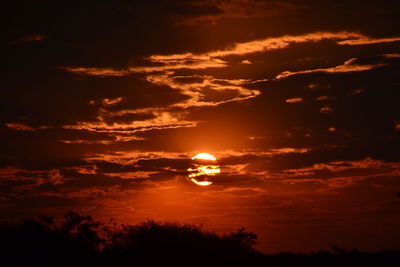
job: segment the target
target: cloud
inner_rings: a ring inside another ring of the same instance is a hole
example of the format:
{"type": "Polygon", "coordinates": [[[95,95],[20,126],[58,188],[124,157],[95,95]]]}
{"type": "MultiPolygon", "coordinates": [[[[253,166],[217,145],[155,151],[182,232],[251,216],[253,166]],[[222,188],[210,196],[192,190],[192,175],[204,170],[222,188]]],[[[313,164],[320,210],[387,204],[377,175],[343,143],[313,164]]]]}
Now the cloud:
{"type": "Polygon", "coordinates": [[[116,97],[118,98],[109,99],[111,98],[106,98],[102,100],[102,104],[107,106],[108,105],[114,105],[120,103],[122,101],[123,101],[124,98],[122,97],[116,97]]]}
{"type": "Polygon", "coordinates": [[[400,121],[395,120],[394,123],[394,127],[396,131],[400,131],[400,121]]]}
{"type": "Polygon", "coordinates": [[[88,140],[77,139],[73,140],[61,140],[59,141],[68,144],[100,144],[107,145],[111,144],[115,142],[115,140],[88,140]]]}
{"type": "Polygon", "coordinates": [[[391,53],[389,54],[383,54],[384,57],[389,58],[400,58],[400,54],[398,53],[391,53]]]}
{"type": "Polygon", "coordinates": [[[10,203],[12,208],[24,206],[27,209],[38,210],[39,212],[43,212],[43,209],[52,208],[59,208],[57,209],[67,208],[73,206],[77,206],[80,202],[78,199],[70,197],[54,196],[48,195],[50,196],[42,196],[27,196],[13,199],[12,203],[10,203]]]}
{"type": "MultiPolygon", "coordinates": [[[[99,108],[97,120],[87,121],[78,121],[72,124],[64,125],[61,127],[65,129],[84,130],[99,133],[103,133],[116,134],[116,141],[128,140],[129,138],[123,135],[154,130],[173,129],[191,127],[195,127],[200,121],[186,119],[188,108],[216,106],[227,103],[243,101],[249,99],[257,97],[261,91],[246,88],[245,85],[251,81],[244,79],[217,79],[208,75],[186,76],[172,75],[168,73],[162,73],[160,74],[150,74],[146,76],[146,80],[152,84],[161,88],[166,86],[185,97],[183,100],[165,107],[133,109],[120,109],[116,111],[109,110],[110,106],[120,107],[118,105],[127,101],[126,97],[106,98],[96,101],[92,99],[89,103],[95,107],[99,102],[103,108],[99,108]]],[[[112,142],[112,140],[106,140],[103,144],[112,142]]],[[[64,140],[72,144],[73,140],[64,140]]],[[[130,140],[139,140],[139,138],[133,138],[130,140]]]]}
{"type": "Polygon", "coordinates": [[[283,72],[275,77],[275,79],[281,79],[286,78],[293,75],[304,74],[314,73],[318,72],[333,73],[359,72],[369,70],[375,68],[381,67],[387,65],[386,63],[366,64],[368,65],[359,64],[356,62],[358,58],[352,58],[342,63],[344,64],[333,67],[327,68],[322,68],[307,70],[297,71],[291,72],[293,71],[287,71],[283,72]]]}
{"type": "Polygon", "coordinates": [[[299,97],[295,97],[297,98],[290,98],[285,100],[286,103],[299,103],[303,101],[303,99],[299,97]]]}
{"type": "Polygon", "coordinates": [[[77,67],[60,67],[60,69],[77,74],[83,75],[104,76],[115,76],[115,77],[128,75],[130,72],[126,70],[118,70],[110,68],[97,68],[77,67]]]}
{"type": "Polygon", "coordinates": [[[181,76],[176,77],[176,76],[169,77],[169,75],[162,74],[158,75],[153,75],[147,76],[147,79],[154,84],[167,85],[172,88],[179,91],[183,94],[189,97],[187,100],[177,104],[174,106],[184,108],[206,106],[215,106],[226,103],[240,101],[256,97],[261,93],[257,90],[252,90],[245,87],[244,85],[250,81],[243,79],[217,79],[211,76],[204,75],[202,76],[193,76],[196,77],[201,78],[201,82],[198,81],[182,83],[180,81],[176,82],[176,78],[185,78],[181,76]],[[221,100],[215,97],[211,96],[207,99],[207,93],[211,93],[212,91],[228,93],[225,98],[221,100]]]}
{"type": "MultiPolygon", "coordinates": [[[[91,163],[98,162],[109,162],[124,165],[134,165],[137,161],[160,160],[184,160],[188,161],[196,154],[200,151],[173,152],[155,151],[146,152],[146,151],[137,150],[135,151],[121,151],[108,154],[91,154],[86,157],[86,161],[91,163]]],[[[217,158],[220,161],[224,164],[237,164],[237,162],[243,162],[243,157],[250,157],[254,156],[259,157],[268,157],[285,154],[294,153],[298,153],[302,154],[311,151],[311,148],[297,148],[285,147],[283,148],[272,148],[268,150],[249,150],[249,149],[242,151],[232,150],[218,151],[212,152],[217,158]]]]}
{"type": "Polygon", "coordinates": [[[276,16],[284,14],[291,14],[297,7],[293,4],[288,1],[262,1],[240,0],[236,0],[232,1],[220,1],[218,6],[226,12],[222,15],[226,17],[241,18],[248,18],[269,17],[276,16]]]}
{"type": "Polygon", "coordinates": [[[349,179],[353,177],[357,179],[365,179],[370,176],[388,176],[397,175],[400,171],[400,164],[396,162],[386,162],[369,158],[363,158],[365,159],[350,161],[336,161],[324,163],[313,164],[313,166],[296,169],[288,169],[281,172],[266,172],[266,176],[271,178],[286,179],[294,178],[302,180],[302,178],[309,179],[333,179],[340,178],[349,179]]]}
{"type": "Polygon", "coordinates": [[[64,177],[60,173],[59,169],[41,170],[35,170],[23,169],[10,166],[0,169],[0,177],[2,181],[0,184],[0,190],[4,190],[10,194],[14,194],[31,193],[39,186],[46,183],[50,183],[54,185],[59,185],[64,183],[64,177]]]}
{"type": "MultiPolygon", "coordinates": [[[[293,44],[302,43],[313,43],[325,40],[331,40],[340,45],[353,45],[353,43],[341,43],[341,41],[352,40],[360,40],[359,42],[372,39],[359,33],[342,31],[344,32],[317,32],[300,35],[289,35],[233,44],[225,49],[201,53],[187,53],[164,55],[152,55],[147,58],[149,66],[133,66],[120,69],[105,68],[63,67],[62,70],[82,75],[89,75],[105,77],[109,76],[120,77],[127,76],[137,73],[143,73],[147,81],[158,86],[167,86],[185,96],[186,100],[173,104],[166,108],[162,108],[157,111],[148,109],[137,110],[133,109],[126,110],[126,114],[146,114],[153,117],[147,119],[123,123],[114,121],[115,114],[106,110],[101,110],[97,121],[79,121],[74,124],[64,125],[64,129],[84,130],[116,134],[121,133],[129,134],[157,129],[170,129],[186,127],[194,127],[200,122],[185,119],[185,113],[178,109],[189,109],[195,107],[201,107],[216,106],[233,102],[240,102],[257,97],[261,94],[260,90],[249,89],[248,86],[260,80],[240,79],[226,79],[216,78],[211,75],[179,75],[175,72],[183,69],[196,70],[214,68],[226,68],[230,66],[226,58],[230,56],[238,56],[284,49],[293,44]]],[[[293,75],[319,72],[334,73],[359,72],[386,65],[384,63],[368,64],[358,63],[355,57],[335,67],[314,69],[299,71],[285,71],[275,77],[275,79],[286,78],[293,75]]],[[[105,106],[112,106],[124,101],[124,96],[113,98],[104,98],[101,103],[105,106]]],[[[300,98],[285,100],[289,103],[298,102],[300,98]]],[[[328,108],[321,108],[322,113],[328,113],[328,108]]],[[[379,39],[374,39],[374,43],[379,43],[379,39]]],[[[381,42],[390,42],[386,38],[381,42]]],[[[90,103],[97,104],[92,99],[90,103]]],[[[119,140],[123,140],[122,135],[119,140]]]]}
{"type": "Polygon", "coordinates": [[[315,98],[315,100],[322,101],[329,100],[333,100],[334,98],[335,97],[325,96],[319,96],[315,98]]]}
{"type": "Polygon", "coordinates": [[[334,111],[332,107],[330,105],[326,105],[320,108],[320,113],[326,114],[331,113],[334,111]]]}
{"type": "Polygon", "coordinates": [[[9,128],[20,131],[35,131],[36,129],[29,126],[25,124],[21,123],[6,123],[5,125],[9,128]]]}
{"type": "Polygon", "coordinates": [[[353,39],[347,40],[339,41],[338,44],[343,45],[362,45],[377,44],[394,42],[398,42],[400,41],[400,37],[379,38],[371,38],[366,36],[360,35],[353,39]]]}
{"type": "Polygon", "coordinates": [[[147,59],[157,66],[143,66],[131,67],[121,70],[110,69],[108,68],[63,67],[61,68],[72,73],[100,76],[121,76],[137,72],[141,73],[169,71],[179,69],[194,69],[217,68],[222,68],[227,66],[227,62],[221,59],[230,56],[241,56],[249,54],[260,53],[287,48],[290,45],[298,43],[318,42],[324,40],[333,40],[339,45],[358,45],[394,42],[400,41],[400,37],[386,38],[371,38],[356,32],[317,32],[300,35],[288,35],[277,37],[269,37],[264,39],[232,44],[230,48],[198,54],[188,53],[165,55],[152,55],[147,59]]]}
{"type": "MultiPolygon", "coordinates": [[[[167,129],[185,127],[195,127],[197,124],[197,122],[185,120],[182,112],[176,112],[174,113],[162,110],[158,111],[154,110],[149,112],[155,116],[153,118],[145,120],[138,120],[132,121],[128,123],[119,123],[115,122],[111,124],[105,122],[100,116],[98,122],[86,122],[82,121],[75,124],[61,126],[65,129],[83,130],[100,133],[102,132],[109,133],[120,133],[133,134],[139,132],[148,131],[158,129],[167,129]]],[[[138,137],[136,140],[140,140],[138,137]]]]}
{"type": "Polygon", "coordinates": [[[176,3],[172,3],[169,7],[168,5],[168,10],[171,14],[186,17],[190,17],[213,16],[221,14],[224,12],[218,6],[199,1],[195,2],[196,1],[188,1],[188,3],[180,2],[176,3]]]}
{"type": "MultiPolygon", "coordinates": [[[[109,115],[105,111],[98,122],[79,122],[74,125],[67,125],[63,128],[115,133],[119,132],[134,133],[138,131],[145,131],[155,129],[163,129],[196,126],[198,122],[186,121],[182,116],[182,112],[172,111],[176,108],[182,108],[186,109],[194,107],[215,106],[231,102],[236,102],[254,98],[260,95],[260,91],[246,88],[246,84],[251,84],[255,81],[240,79],[226,79],[222,81],[209,75],[198,75],[186,76],[178,75],[173,71],[184,69],[190,69],[194,70],[212,68],[227,68],[229,63],[221,59],[230,56],[237,56],[283,49],[292,44],[312,42],[318,42],[322,40],[332,40],[341,45],[353,45],[353,43],[341,43],[341,41],[351,40],[359,42],[372,39],[355,32],[317,32],[294,36],[287,35],[234,44],[230,48],[199,54],[188,53],[165,55],[152,55],[147,58],[154,66],[135,66],[122,69],[96,68],[78,68],[64,67],[63,70],[79,74],[99,76],[123,76],[135,73],[145,73],[146,80],[155,85],[166,86],[178,91],[188,99],[175,104],[158,112],[148,111],[154,118],[142,121],[135,121],[128,124],[118,123],[109,124],[104,122],[109,115]]],[[[370,64],[358,64],[355,57],[341,65],[329,68],[322,68],[292,72],[287,71],[277,75],[275,79],[286,78],[293,75],[319,72],[336,73],[363,71],[386,65],[382,63],[370,64]]],[[[379,39],[374,39],[374,43],[379,43],[379,39]]],[[[321,112],[329,111],[322,107],[321,112]]],[[[390,42],[386,38],[381,42],[390,42]]],[[[118,100],[115,104],[122,101],[118,100]]]]}
{"type": "MultiPolygon", "coordinates": [[[[249,54],[265,52],[287,48],[290,45],[298,43],[318,42],[324,40],[332,40],[341,45],[354,45],[383,43],[400,41],[400,37],[375,39],[371,38],[356,32],[344,32],[317,32],[300,35],[288,35],[277,37],[269,37],[264,39],[251,41],[248,42],[236,43],[229,48],[222,50],[213,51],[201,54],[186,53],[182,54],[162,55],[153,55],[149,57],[149,60],[154,63],[163,63],[166,70],[170,66],[174,68],[180,65],[184,68],[188,64],[184,62],[196,62],[201,67],[201,62],[205,63],[214,62],[224,62],[220,59],[229,56],[241,56],[249,54]]],[[[134,69],[131,70],[142,71],[149,71],[152,69],[134,69]]],[[[156,68],[151,71],[160,70],[161,67],[156,68]]],[[[218,67],[223,67],[226,65],[222,64],[218,67]]]]}
{"type": "Polygon", "coordinates": [[[41,34],[31,34],[33,35],[28,35],[20,38],[13,42],[14,44],[31,43],[37,42],[41,42],[45,41],[45,36],[41,34]]]}

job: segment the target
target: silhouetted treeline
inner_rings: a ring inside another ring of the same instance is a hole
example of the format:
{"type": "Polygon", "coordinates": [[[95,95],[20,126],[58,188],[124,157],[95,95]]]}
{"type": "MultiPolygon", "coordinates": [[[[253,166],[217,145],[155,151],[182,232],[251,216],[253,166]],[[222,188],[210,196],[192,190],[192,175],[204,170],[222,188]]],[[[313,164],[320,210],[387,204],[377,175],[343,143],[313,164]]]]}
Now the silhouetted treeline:
{"type": "Polygon", "coordinates": [[[211,266],[329,266],[400,266],[400,251],[383,251],[376,253],[349,251],[334,247],[331,252],[323,251],[307,254],[282,253],[271,255],[262,254],[254,249],[257,235],[242,228],[229,234],[221,235],[204,231],[200,227],[192,225],[182,225],[175,223],[161,223],[149,221],[136,225],[120,225],[115,223],[108,225],[95,221],[89,216],[82,216],[73,212],[68,212],[61,223],[55,223],[52,217],[42,217],[38,219],[0,225],[0,266],[10,267],[51,266],[99,266],[211,266]]]}

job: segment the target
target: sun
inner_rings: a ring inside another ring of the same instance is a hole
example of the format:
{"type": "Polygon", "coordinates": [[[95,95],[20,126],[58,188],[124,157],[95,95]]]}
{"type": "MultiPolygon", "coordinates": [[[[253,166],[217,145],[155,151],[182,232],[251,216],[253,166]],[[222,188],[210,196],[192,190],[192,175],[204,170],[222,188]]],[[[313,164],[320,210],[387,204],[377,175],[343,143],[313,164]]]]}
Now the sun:
{"type": "Polygon", "coordinates": [[[212,182],[208,181],[198,181],[194,178],[192,178],[191,181],[197,185],[202,186],[208,186],[212,184],[212,182]]]}
{"type": "Polygon", "coordinates": [[[193,157],[192,156],[192,160],[200,159],[201,160],[209,160],[216,161],[216,157],[213,156],[213,155],[206,153],[200,153],[198,154],[193,157]]]}
{"type": "Polygon", "coordinates": [[[200,153],[192,157],[192,166],[188,170],[189,174],[188,175],[190,181],[200,186],[208,186],[212,184],[211,178],[220,173],[221,171],[216,158],[212,155],[208,153],[200,153]]]}

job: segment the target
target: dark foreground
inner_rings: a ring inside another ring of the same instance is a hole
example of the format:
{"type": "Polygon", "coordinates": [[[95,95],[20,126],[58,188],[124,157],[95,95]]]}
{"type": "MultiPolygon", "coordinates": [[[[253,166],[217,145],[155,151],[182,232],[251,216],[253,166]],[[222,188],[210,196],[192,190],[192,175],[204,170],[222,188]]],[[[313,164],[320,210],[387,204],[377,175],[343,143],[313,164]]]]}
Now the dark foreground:
{"type": "Polygon", "coordinates": [[[73,212],[68,212],[62,222],[56,224],[51,217],[45,217],[35,220],[29,220],[18,223],[8,223],[0,225],[0,266],[10,267],[51,266],[69,266],[73,267],[90,266],[100,267],[105,266],[117,267],[122,266],[316,266],[320,267],[341,266],[400,266],[400,251],[384,251],[373,253],[354,251],[348,251],[338,248],[334,248],[330,251],[323,251],[307,254],[282,253],[271,255],[262,254],[254,249],[256,234],[241,229],[226,235],[220,235],[203,231],[200,227],[191,225],[181,225],[173,223],[159,223],[150,221],[137,225],[119,225],[115,223],[107,225],[95,221],[89,216],[81,216],[73,212]]]}

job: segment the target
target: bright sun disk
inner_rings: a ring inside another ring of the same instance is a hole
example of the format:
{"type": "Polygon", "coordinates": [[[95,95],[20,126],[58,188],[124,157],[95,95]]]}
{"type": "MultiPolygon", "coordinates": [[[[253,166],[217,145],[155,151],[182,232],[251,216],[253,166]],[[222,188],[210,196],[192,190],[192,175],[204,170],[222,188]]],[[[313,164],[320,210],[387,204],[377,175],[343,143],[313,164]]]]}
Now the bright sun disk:
{"type": "Polygon", "coordinates": [[[206,153],[200,153],[198,154],[193,157],[192,156],[192,160],[198,159],[205,160],[209,160],[216,161],[216,159],[213,155],[206,153]]]}
{"type": "Polygon", "coordinates": [[[210,178],[220,173],[220,168],[217,162],[217,158],[212,155],[207,153],[200,153],[192,157],[193,162],[192,167],[188,168],[188,172],[189,172],[188,176],[190,180],[197,185],[202,186],[208,186],[213,183],[210,178]]]}

